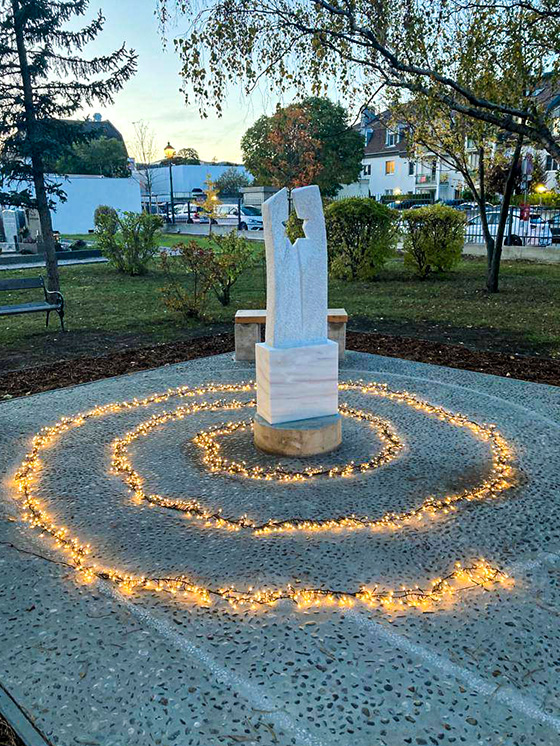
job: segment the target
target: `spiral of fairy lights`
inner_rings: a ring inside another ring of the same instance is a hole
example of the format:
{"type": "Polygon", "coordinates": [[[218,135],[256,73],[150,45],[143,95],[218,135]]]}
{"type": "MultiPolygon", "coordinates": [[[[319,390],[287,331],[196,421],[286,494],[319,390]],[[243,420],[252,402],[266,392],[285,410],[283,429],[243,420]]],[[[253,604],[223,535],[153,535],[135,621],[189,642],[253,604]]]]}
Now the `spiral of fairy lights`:
{"type": "MultiPolygon", "coordinates": [[[[367,392],[405,403],[455,425],[469,429],[477,437],[489,441],[492,453],[492,470],[482,484],[442,498],[428,496],[419,507],[398,513],[390,512],[378,518],[352,515],[322,520],[291,518],[280,521],[273,518],[261,524],[245,516],[237,518],[224,516],[221,509],[213,510],[204,507],[194,497],[188,500],[171,498],[157,494],[145,493],[143,477],[132,465],[128,452],[129,444],[170,421],[181,419],[202,409],[200,407],[180,406],[176,410],[153,416],[113,442],[112,466],[115,473],[120,474],[132,492],[135,500],[182,512],[188,517],[203,521],[206,527],[224,528],[235,531],[246,529],[257,535],[303,531],[327,531],[337,529],[368,529],[373,530],[398,529],[406,525],[455,511],[460,503],[495,497],[510,486],[513,469],[511,465],[512,454],[506,442],[493,426],[481,425],[441,407],[435,407],[405,392],[395,392],[377,384],[368,384],[367,392]]],[[[333,467],[307,467],[302,470],[291,470],[278,466],[268,470],[260,466],[248,467],[245,462],[236,462],[222,457],[216,437],[251,428],[251,421],[228,422],[197,434],[193,442],[204,450],[203,461],[210,470],[257,480],[288,482],[303,482],[320,476],[333,477],[346,477],[380,467],[395,459],[405,445],[389,423],[373,415],[342,404],[339,411],[342,415],[369,423],[383,443],[382,451],[367,462],[357,463],[353,462],[333,467]]],[[[205,410],[234,410],[255,406],[254,400],[243,402],[235,400],[203,405],[205,410]]],[[[365,393],[365,387],[360,384],[344,383],[339,387],[344,390],[359,389],[365,393]]]]}
{"type": "MultiPolygon", "coordinates": [[[[64,417],[52,426],[43,428],[33,439],[31,449],[20,466],[15,478],[22,501],[24,519],[54,541],[56,546],[65,551],[83,580],[90,582],[100,578],[115,582],[121,591],[148,590],[186,596],[206,606],[214,598],[225,600],[232,605],[256,608],[286,599],[304,607],[322,604],[350,607],[359,602],[369,607],[379,607],[388,610],[406,607],[428,608],[451,599],[464,590],[477,586],[487,588],[494,584],[509,582],[508,575],[481,559],[463,567],[459,562],[447,576],[432,580],[427,587],[400,588],[392,590],[362,587],[357,590],[304,588],[293,585],[275,589],[264,589],[206,586],[196,583],[187,575],[151,578],[104,566],[90,560],[91,547],[72,535],[67,527],[55,523],[35,492],[41,466],[40,454],[54,444],[68,430],[82,426],[91,419],[164,402],[174,397],[196,398],[203,395],[254,391],[254,382],[235,384],[212,383],[199,388],[181,387],[143,398],[99,406],[73,417],[64,417]]],[[[183,500],[148,494],[143,491],[143,477],[132,467],[127,450],[129,443],[167,422],[205,411],[235,410],[254,405],[254,401],[193,401],[170,412],[156,414],[113,442],[113,470],[123,476],[135,500],[147,500],[150,504],[182,511],[187,517],[201,520],[208,527],[236,530],[247,529],[258,535],[296,531],[321,531],[339,529],[396,530],[410,524],[455,511],[460,503],[494,498],[514,484],[513,452],[493,425],[479,424],[462,415],[424,401],[406,391],[394,391],[379,383],[346,382],[339,385],[340,390],[352,390],[402,403],[448,423],[469,430],[475,437],[489,443],[492,456],[492,468],[483,483],[471,489],[438,498],[429,495],[419,507],[400,513],[389,513],[379,518],[353,515],[319,521],[297,518],[280,521],[272,519],[260,525],[246,516],[225,518],[220,511],[212,511],[204,507],[195,499],[183,500]]],[[[279,467],[267,470],[226,459],[221,455],[217,437],[250,427],[248,422],[230,422],[198,434],[194,441],[203,451],[203,461],[210,470],[253,479],[301,482],[317,478],[350,477],[379,467],[393,460],[403,448],[402,442],[390,424],[371,414],[342,405],[341,414],[366,422],[376,432],[382,443],[381,452],[368,461],[327,468],[315,467],[292,471],[279,467]]]]}

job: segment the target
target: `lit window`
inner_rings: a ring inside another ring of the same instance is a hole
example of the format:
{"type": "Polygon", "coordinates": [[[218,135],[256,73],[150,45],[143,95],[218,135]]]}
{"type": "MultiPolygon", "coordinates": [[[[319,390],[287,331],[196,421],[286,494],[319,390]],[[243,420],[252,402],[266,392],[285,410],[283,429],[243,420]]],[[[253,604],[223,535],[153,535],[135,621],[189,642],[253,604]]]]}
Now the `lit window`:
{"type": "Polygon", "coordinates": [[[389,161],[385,161],[385,175],[394,174],[395,170],[395,161],[391,160],[387,160],[389,161]]]}

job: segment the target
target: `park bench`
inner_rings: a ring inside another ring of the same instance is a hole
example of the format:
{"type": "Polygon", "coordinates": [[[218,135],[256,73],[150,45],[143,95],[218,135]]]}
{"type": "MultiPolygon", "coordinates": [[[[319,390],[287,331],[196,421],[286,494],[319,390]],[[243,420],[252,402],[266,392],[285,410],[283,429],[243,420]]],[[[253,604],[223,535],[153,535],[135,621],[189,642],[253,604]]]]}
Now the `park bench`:
{"type": "MultiPolygon", "coordinates": [[[[238,310],[235,316],[235,361],[255,361],[255,344],[261,342],[263,336],[262,332],[266,322],[266,310],[238,310]]],[[[337,342],[339,349],[339,359],[343,359],[345,354],[346,338],[346,325],[349,317],[344,309],[328,309],[327,319],[328,323],[328,339],[337,342]]]]}
{"type": "Polygon", "coordinates": [[[5,280],[0,280],[0,291],[7,291],[28,290],[42,288],[44,297],[44,300],[40,301],[25,303],[0,306],[0,316],[5,316],[38,312],[46,312],[46,324],[48,327],[50,313],[54,311],[59,315],[62,329],[64,332],[64,299],[61,293],[57,291],[49,291],[46,287],[42,276],[34,278],[16,278],[5,280]],[[54,302],[49,304],[48,300],[49,295],[53,297],[54,302]]]}

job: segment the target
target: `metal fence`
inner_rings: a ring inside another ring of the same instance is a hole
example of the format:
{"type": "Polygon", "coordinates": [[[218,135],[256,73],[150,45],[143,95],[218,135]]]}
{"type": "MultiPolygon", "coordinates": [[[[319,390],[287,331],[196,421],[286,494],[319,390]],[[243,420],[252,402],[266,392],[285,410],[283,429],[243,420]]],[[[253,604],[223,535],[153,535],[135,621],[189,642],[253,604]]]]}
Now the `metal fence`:
{"type": "MultiPolygon", "coordinates": [[[[509,208],[504,237],[506,245],[527,246],[549,246],[560,247],[560,209],[532,205],[520,207],[514,205],[509,208]]],[[[451,200],[442,202],[464,213],[466,218],[465,233],[465,243],[485,243],[485,240],[479,206],[475,203],[464,202],[460,200],[451,200]]],[[[397,210],[413,209],[434,203],[432,195],[431,194],[369,195],[374,199],[397,210]]],[[[497,234],[500,215],[500,205],[486,204],[486,210],[489,232],[495,238],[497,234]]]]}
{"type": "MultiPolygon", "coordinates": [[[[513,206],[509,209],[504,236],[505,244],[517,246],[560,246],[560,209],[534,205],[521,207],[513,206]]],[[[175,200],[173,211],[169,202],[153,199],[151,211],[162,216],[168,223],[183,224],[208,223],[208,217],[200,207],[201,197],[194,195],[188,198],[179,197],[175,200]]],[[[485,243],[485,239],[479,207],[476,203],[460,203],[454,200],[452,206],[466,214],[465,243],[485,243]]],[[[259,215],[259,210],[244,204],[243,195],[238,194],[220,196],[220,202],[236,207],[229,216],[219,219],[218,223],[245,230],[248,221],[241,210],[255,211],[259,215]]],[[[397,210],[412,209],[433,203],[431,194],[378,195],[370,197],[397,210]]],[[[496,238],[500,214],[500,206],[487,204],[486,211],[489,231],[492,236],[496,238]]],[[[262,229],[262,217],[260,225],[251,225],[249,229],[262,229]]]]}
{"type": "MultiPolygon", "coordinates": [[[[184,196],[180,195],[174,196],[173,202],[166,200],[162,200],[156,196],[152,197],[151,203],[145,198],[143,202],[143,210],[160,215],[169,224],[204,224],[209,222],[208,213],[203,209],[202,205],[205,195],[200,189],[200,193],[184,196]]],[[[243,194],[220,194],[220,205],[235,208],[212,221],[214,223],[231,225],[239,230],[247,228],[248,217],[244,215],[243,209],[250,211],[255,209],[244,204],[243,194]]],[[[220,206],[220,210],[225,209],[220,206]]]]}
{"type": "MultiPolygon", "coordinates": [[[[524,246],[538,246],[545,247],[553,245],[560,245],[560,209],[553,209],[540,206],[520,207],[513,207],[509,209],[505,227],[504,240],[505,245],[524,246]]],[[[472,205],[463,205],[458,208],[463,210],[466,216],[465,243],[485,243],[482,220],[478,206],[472,205]]],[[[490,234],[495,238],[497,234],[500,215],[500,207],[488,205],[486,209],[486,215],[490,234]]]]}

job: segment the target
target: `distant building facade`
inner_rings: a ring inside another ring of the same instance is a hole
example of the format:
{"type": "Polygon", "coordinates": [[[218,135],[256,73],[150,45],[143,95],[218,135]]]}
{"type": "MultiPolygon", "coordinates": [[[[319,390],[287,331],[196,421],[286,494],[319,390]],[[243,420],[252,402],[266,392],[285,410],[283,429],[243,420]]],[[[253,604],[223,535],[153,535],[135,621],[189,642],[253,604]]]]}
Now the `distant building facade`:
{"type": "Polygon", "coordinates": [[[390,115],[388,111],[376,114],[367,109],[363,112],[358,129],[364,138],[364,156],[362,160],[362,172],[358,181],[343,188],[338,196],[371,196],[376,198],[409,194],[429,195],[433,200],[443,200],[459,198],[464,187],[464,180],[460,174],[446,165],[434,154],[427,152],[420,157],[410,151],[406,138],[406,127],[400,124],[395,128],[390,125],[390,115]]]}

